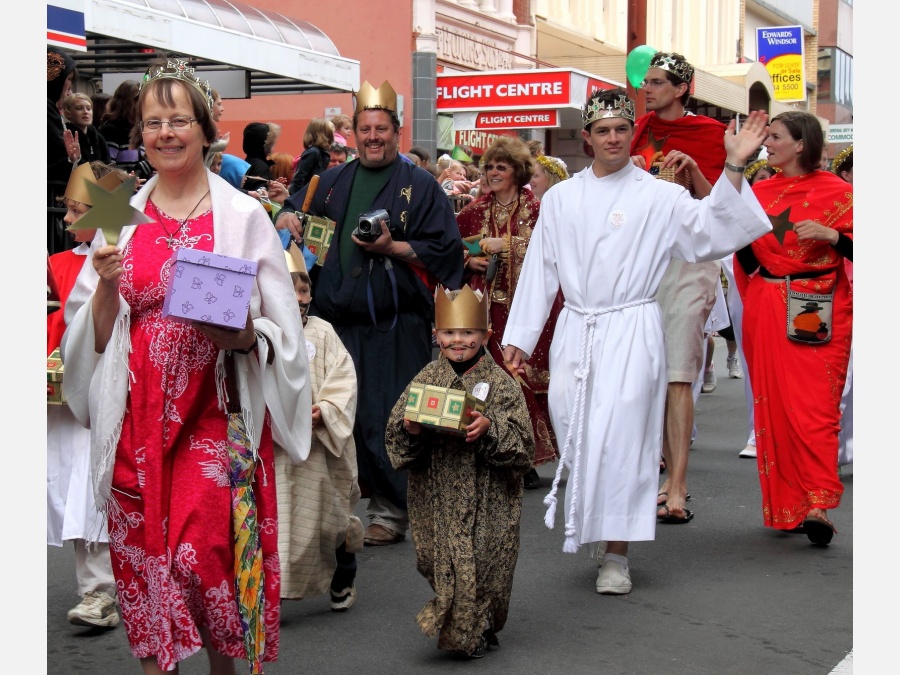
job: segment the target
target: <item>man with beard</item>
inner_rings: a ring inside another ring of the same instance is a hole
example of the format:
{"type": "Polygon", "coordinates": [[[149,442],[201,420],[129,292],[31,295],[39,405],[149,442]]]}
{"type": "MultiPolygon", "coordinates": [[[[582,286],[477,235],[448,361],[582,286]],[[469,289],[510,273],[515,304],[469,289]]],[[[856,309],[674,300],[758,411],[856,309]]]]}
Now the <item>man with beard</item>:
{"type": "MultiPolygon", "coordinates": [[[[309,312],[331,322],[353,359],[360,388],[354,432],[361,490],[368,499],[365,545],[389,545],[403,540],[408,526],[406,503],[406,472],[393,470],[384,445],[386,425],[392,407],[408,383],[432,359],[433,290],[437,282],[453,290],[462,286],[463,246],[450,202],[430,173],[402,160],[399,155],[400,122],[397,113],[397,95],[387,81],[376,90],[365,81],[358,94],[352,125],[360,160],[343,164],[322,173],[308,213],[335,221],[335,230],[327,256],[313,280],[317,290],[309,312]],[[384,208],[390,221],[381,223],[376,240],[353,235],[362,215],[384,208]]],[[[278,229],[289,229],[295,241],[302,241],[304,224],[301,211],[309,185],[287,199],[275,222],[278,229]]]]}

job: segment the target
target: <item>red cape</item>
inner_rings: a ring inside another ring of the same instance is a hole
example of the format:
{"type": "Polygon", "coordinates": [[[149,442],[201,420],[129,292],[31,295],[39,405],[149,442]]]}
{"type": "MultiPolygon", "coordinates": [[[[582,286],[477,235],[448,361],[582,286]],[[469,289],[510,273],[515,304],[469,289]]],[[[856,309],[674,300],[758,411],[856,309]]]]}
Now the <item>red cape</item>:
{"type": "Polygon", "coordinates": [[[724,142],[724,134],[727,127],[717,120],[701,115],[687,115],[672,121],[660,119],[652,110],[636,120],[630,155],[639,155],[645,158],[648,168],[657,152],[661,152],[664,156],[673,149],[684,152],[696,161],[702,173],[712,185],[716,182],[723,170],[726,157],[724,142]],[[656,141],[656,145],[650,143],[650,132],[656,141]]]}

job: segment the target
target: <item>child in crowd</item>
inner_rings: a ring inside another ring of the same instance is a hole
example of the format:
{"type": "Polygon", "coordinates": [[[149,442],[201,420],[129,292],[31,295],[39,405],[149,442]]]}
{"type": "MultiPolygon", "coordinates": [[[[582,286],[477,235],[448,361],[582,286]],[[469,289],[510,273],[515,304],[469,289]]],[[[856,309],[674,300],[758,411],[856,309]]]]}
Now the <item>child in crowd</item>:
{"type": "Polygon", "coordinates": [[[303,257],[295,244],[291,243],[285,254],[299,305],[299,318],[302,322],[309,365],[312,400],[312,442],[308,459],[295,465],[284,450],[275,445],[276,488],[278,497],[279,553],[281,565],[281,598],[297,600],[330,592],[332,611],[347,611],[356,601],[356,552],[362,549],[364,533],[362,523],[353,513],[360,496],[353,430],[357,404],[357,381],[353,361],[332,326],[322,319],[307,314],[312,297],[310,280],[303,257]]]}
{"type": "MultiPolygon", "coordinates": [[[[105,628],[115,627],[120,621],[116,588],[110,557],[106,518],[97,512],[91,493],[90,429],[83,427],[65,404],[54,404],[47,407],[47,522],[48,545],[61,546],[67,541],[72,541],[75,548],[75,566],[77,589],[82,601],[67,613],[67,620],[74,625],[105,628]]],[[[54,254],[49,260],[60,302],[60,309],[48,315],[47,355],[59,347],[66,327],[64,321],[65,304],[84,262],[92,253],[91,246],[96,230],[92,229],[69,230],[79,247],[54,254]]],[[[91,182],[111,192],[128,178],[125,172],[98,161],[78,165],[71,174],[63,200],[67,210],[63,221],[70,227],[91,209],[92,199],[84,183],[91,182]]]]}
{"type": "Polygon", "coordinates": [[[211,171],[219,175],[221,171],[223,159],[223,152],[210,152],[211,157],[208,165],[211,171]]]}
{"type": "Polygon", "coordinates": [[[524,475],[533,466],[534,442],[531,421],[520,386],[487,354],[485,346],[491,334],[488,324],[488,299],[467,286],[455,293],[438,286],[435,295],[435,333],[441,356],[424,367],[412,382],[464,390],[486,403],[484,413],[473,412],[474,420],[466,427],[464,437],[441,432],[437,428],[404,419],[409,385],[393,408],[386,431],[386,448],[394,469],[408,469],[408,510],[419,571],[429,581],[435,595],[416,616],[419,627],[429,638],[439,633],[438,646],[461,658],[481,658],[491,645],[499,645],[495,635],[506,623],[519,544],[524,475]]]}

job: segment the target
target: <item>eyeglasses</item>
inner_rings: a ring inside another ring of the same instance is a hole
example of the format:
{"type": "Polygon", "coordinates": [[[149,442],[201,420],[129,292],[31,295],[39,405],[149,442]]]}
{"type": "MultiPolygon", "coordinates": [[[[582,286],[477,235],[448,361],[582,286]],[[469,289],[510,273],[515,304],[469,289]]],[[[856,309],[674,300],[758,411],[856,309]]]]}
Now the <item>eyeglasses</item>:
{"type": "Polygon", "coordinates": [[[661,87],[670,82],[666,79],[653,79],[651,80],[643,80],[641,83],[641,88],[651,88],[656,89],[661,87]]]}
{"type": "Polygon", "coordinates": [[[193,122],[199,121],[195,118],[183,117],[176,117],[168,121],[155,119],[145,120],[140,123],[142,133],[153,132],[159,132],[162,128],[165,123],[174,131],[184,130],[192,127],[193,122]]]}
{"type": "Polygon", "coordinates": [[[486,164],[484,167],[485,172],[491,171],[496,169],[497,171],[502,173],[507,171],[512,168],[504,164],[486,164]]]}

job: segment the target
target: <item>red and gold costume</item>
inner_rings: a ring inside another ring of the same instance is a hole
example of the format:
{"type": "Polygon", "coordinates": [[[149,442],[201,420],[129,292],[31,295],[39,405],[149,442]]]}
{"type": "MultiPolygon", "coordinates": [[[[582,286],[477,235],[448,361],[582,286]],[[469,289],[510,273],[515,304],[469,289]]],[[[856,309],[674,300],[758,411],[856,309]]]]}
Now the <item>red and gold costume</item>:
{"type": "Polygon", "coordinates": [[[661,119],[655,112],[651,111],[639,118],[635,124],[631,155],[643,156],[648,169],[655,161],[659,161],[673,149],[683,152],[695,160],[701,172],[710,184],[714,184],[723,170],[726,157],[723,139],[726,128],[720,121],[701,115],[688,115],[672,120],[661,119]]]}
{"type": "Polygon", "coordinates": [[[758,463],[762,494],[764,525],[778,529],[791,529],[803,522],[811,508],[831,509],[839,506],[843,490],[837,471],[841,397],[847,372],[852,330],[852,292],[845,268],[845,258],[832,244],[818,240],[798,241],[793,224],[809,219],[852,237],[852,187],[829,172],[815,171],[800,176],[786,177],[781,173],[753,186],[754,193],[772,221],[774,229],[751,244],[752,252],[764,273],[771,277],[807,276],[791,279],[791,289],[806,293],[827,294],[833,291],[832,340],[822,344],[804,344],[787,339],[786,283],[774,283],[762,277],[759,270],[747,273],[740,263],[734,265],[736,282],[743,301],[743,345],[753,393],[758,463]]]}
{"type": "MultiPolygon", "coordinates": [[[[504,363],[500,341],[504,331],[528,244],[539,214],[539,201],[530,190],[521,187],[517,197],[509,207],[501,206],[492,193],[463,208],[456,218],[463,238],[479,235],[488,238],[500,238],[505,240],[504,252],[490,288],[485,289],[485,275],[474,272],[467,267],[463,280],[474,289],[484,291],[490,296],[490,318],[493,334],[488,345],[491,355],[501,367],[504,363]]],[[[537,345],[527,362],[523,390],[532,421],[535,440],[535,467],[558,458],[557,442],[550,423],[547,396],[549,381],[549,348],[558,314],[563,304],[563,297],[559,294],[537,345]]]]}

